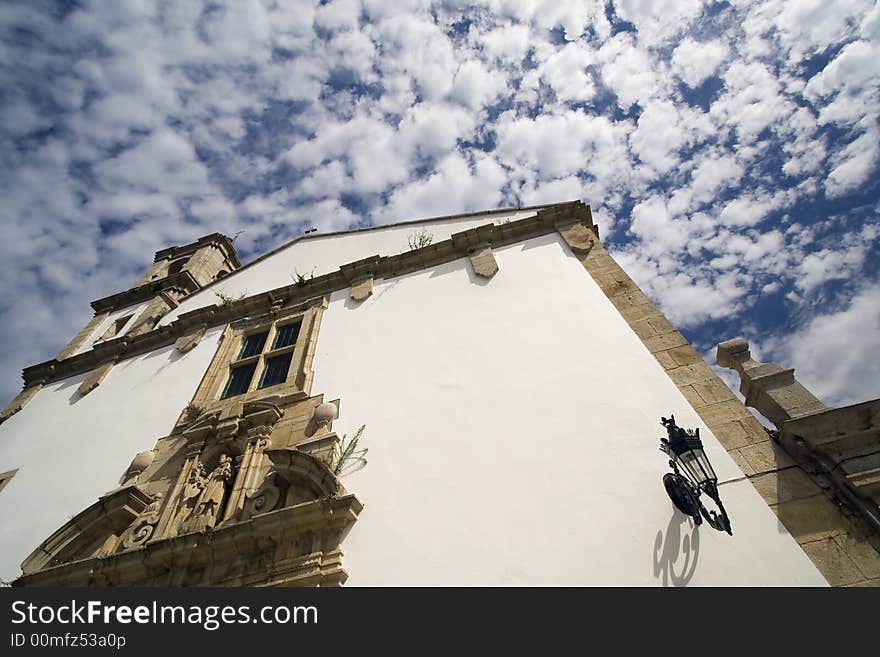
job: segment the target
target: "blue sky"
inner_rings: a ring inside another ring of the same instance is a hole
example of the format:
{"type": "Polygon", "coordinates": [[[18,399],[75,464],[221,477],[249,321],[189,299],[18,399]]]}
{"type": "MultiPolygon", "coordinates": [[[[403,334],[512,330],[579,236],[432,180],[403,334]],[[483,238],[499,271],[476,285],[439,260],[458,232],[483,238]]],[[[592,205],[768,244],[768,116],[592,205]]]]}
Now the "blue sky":
{"type": "Polygon", "coordinates": [[[314,226],[324,231],[445,214],[579,198],[590,203],[608,249],[701,352],[710,357],[717,341],[740,335],[750,338],[754,354],[797,368],[799,378],[830,404],[880,397],[880,278],[878,270],[880,7],[867,1],[721,2],[620,0],[615,2],[351,0],[314,3],[281,0],[50,2],[32,1],[0,5],[2,215],[0,314],[0,396],[9,399],[20,389],[20,369],[52,357],[92,316],[88,302],[132,285],[159,249],[215,231],[233,235],[244,262],[314,226]]]}

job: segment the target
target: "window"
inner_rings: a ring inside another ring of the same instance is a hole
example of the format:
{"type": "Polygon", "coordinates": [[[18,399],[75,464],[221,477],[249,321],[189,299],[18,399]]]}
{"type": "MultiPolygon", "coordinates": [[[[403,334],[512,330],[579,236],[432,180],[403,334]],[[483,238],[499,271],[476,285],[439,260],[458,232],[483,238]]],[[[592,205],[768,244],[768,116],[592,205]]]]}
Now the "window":
{"type": "Polygon", "coordinates": [[[230,365],[228,378],[220,398],[225,399],[244,394],[254,389],[262,389],[287,382],[302,323],[300,318],[290,320],[280,320],[269,327],[241,335],[241,345],[236,358],[230,365]]]}
{"type": "Polygon", "coordinates": [[[329,297],[322,296],[294,305],[283,305],[261,315],[244,317],[230,322],[225,328],[216,352],[191,402],[204,409],[206,413],[228,408],[231,404],[246,403],[271,397],[286,399],[302,398],[309,395],[314,374],[312,368],[322,316],[329,303],[329,297]]]}

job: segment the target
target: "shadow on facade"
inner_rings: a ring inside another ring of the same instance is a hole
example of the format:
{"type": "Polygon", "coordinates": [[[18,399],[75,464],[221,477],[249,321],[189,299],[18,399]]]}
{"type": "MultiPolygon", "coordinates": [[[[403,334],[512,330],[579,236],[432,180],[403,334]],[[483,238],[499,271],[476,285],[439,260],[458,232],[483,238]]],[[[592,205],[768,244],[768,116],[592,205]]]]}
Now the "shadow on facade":
{"type": "Polygon", "coordinates": [[[654,574],[656,578],[662,577],[662,585],[679,587],[687,585],[695,573],[698,560],[700,543],[699,528],[677,511],[673,511],[665,532],[658,531],[655,541],[653,558],[654,574]],[[683,534],[682,530],[682,524],[687,529],[683,534]]]}

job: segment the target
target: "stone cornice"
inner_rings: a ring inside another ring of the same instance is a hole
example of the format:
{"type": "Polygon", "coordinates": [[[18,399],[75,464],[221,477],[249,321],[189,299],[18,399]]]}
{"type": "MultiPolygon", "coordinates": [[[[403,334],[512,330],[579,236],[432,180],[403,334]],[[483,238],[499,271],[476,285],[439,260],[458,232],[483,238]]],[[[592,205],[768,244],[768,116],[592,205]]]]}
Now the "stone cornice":
{"type": "Polygon", "coordinates": [[[181,296],[190,294],[198,290],[200,286],[189,271],[184,270],[175,274],[96,300],[91,303],[91,307],[98,313],[111,311],[133,305],[153,298],[163,292],[172,291],[179,292],[181,296]]]}
{"type": "MultiPolygon", "coordinates": [[[[386,279],[415,272],[469,256],[474,249],[484,246],[497,248],[554,232],[559,228],[577,223],[593,226],[590,208],[578,200],[549,206],[524,219],[497,224],[491,223],[454,234],[447,240],[392,256],[374,256],[343,265],[337,270],[311,279],[302,284],[291,284],[224,304],[202,307],[181,315],[173,322],[136,336],[126,336],[101,342],[88,351],[62,360],[54,359],[23,369],[24,388],[63,379],[89,371],[105,363],[122,360],[172,344],[179,338],[200,327],[223,325],[247,316],[255,316],[271,312],[274,307],[300,304],[350,287],[354,281],[363,276],[386,279]]],[[[134,293],[138,288],[115,296],[134,293]]],[[[154,289],[155,283],[144,287],[154,289]]]]}

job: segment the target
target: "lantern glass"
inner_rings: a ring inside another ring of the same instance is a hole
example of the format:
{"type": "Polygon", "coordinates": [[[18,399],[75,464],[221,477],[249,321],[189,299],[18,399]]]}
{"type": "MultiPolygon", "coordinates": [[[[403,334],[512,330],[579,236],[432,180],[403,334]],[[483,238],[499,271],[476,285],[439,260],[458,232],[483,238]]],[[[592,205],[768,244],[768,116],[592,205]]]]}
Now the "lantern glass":
{"type": "Polygon", "coordinates": [[[694,450],[687,450],[675,455],[680,467],[684,473],[695,485],[699,486],[704,479],[698,456],[694,450]]]}
{"type": "Polygon", "coordinates": [[[703,449],[695,450],[700,469],[702,470],[703,476],[701,483],[705,483],[709,481],[717,482],[717,477],[712,466],[703,449]]]}

